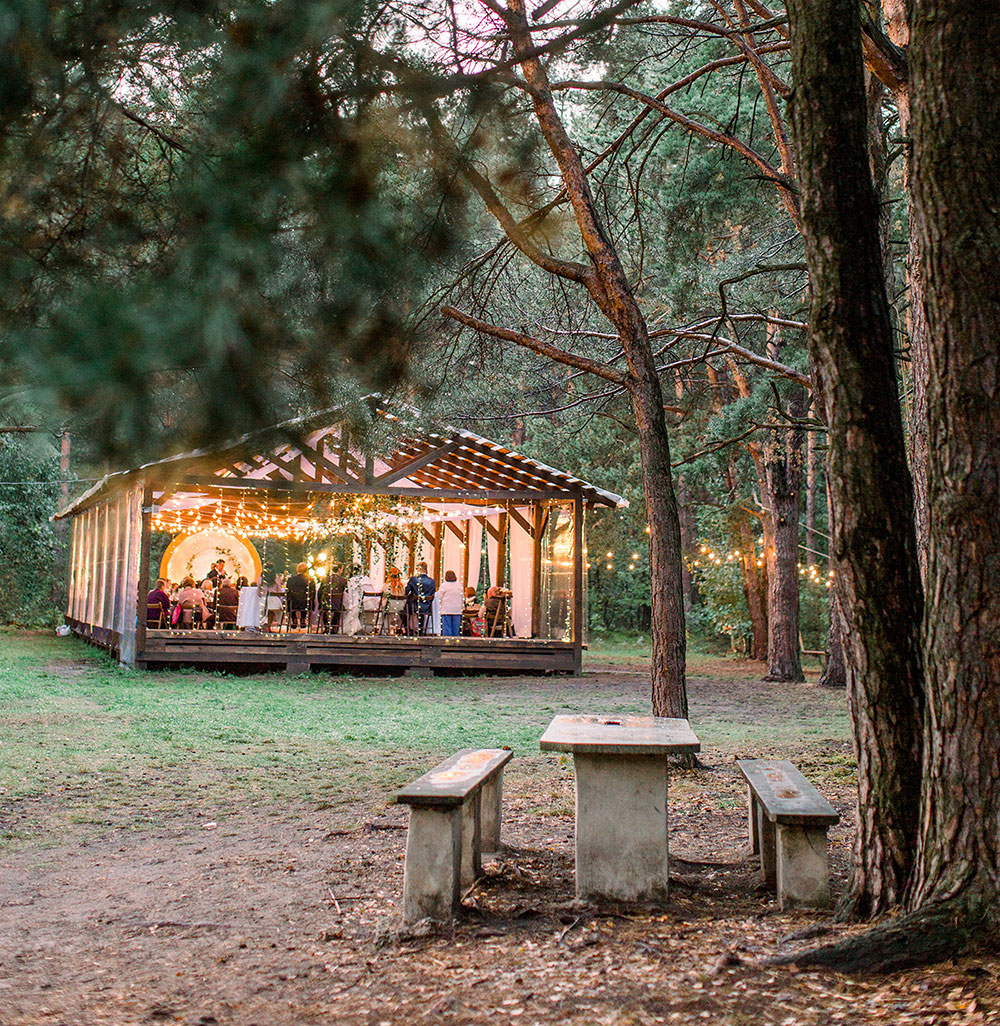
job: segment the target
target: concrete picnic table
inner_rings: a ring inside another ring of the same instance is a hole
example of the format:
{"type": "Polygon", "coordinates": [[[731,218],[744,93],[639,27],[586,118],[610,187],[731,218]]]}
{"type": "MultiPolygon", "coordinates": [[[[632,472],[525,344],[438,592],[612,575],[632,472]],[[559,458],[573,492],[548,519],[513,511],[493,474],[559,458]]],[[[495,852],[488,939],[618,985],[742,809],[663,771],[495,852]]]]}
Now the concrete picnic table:
{"type": "Polygon", "coordinates": [[[576,785],[576,897],[637,901],[666,899],[668,889],[668,828],[667,823],[668,755],[700,751],[700,743],[686,719],[639,716],[556,715],[540,740],[540,749],[573,753],[576,785]]]}

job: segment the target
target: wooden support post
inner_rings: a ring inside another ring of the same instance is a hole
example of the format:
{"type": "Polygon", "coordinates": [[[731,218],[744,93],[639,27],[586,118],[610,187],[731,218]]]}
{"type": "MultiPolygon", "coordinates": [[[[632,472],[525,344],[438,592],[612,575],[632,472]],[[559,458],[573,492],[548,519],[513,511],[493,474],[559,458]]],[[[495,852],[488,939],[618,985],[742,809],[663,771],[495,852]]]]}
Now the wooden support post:
{"type": "Polygon", "coordinates": [[[440,520],[434,523],[433,540],[433,558],[432,575],[436,586],[440,585],[442,577],[443,557],[443,545],[444,525],[440,520]]]}
{"type": "Polygon", "coordinates": [[[147,484],[143,487],[140,512],[140,529],[139,562],[136,629],[136,667],[146,669],[144,656],[146,645],[147,619],[147,598],[149,593],[152,503],[152,488],[147,484]]]}
{"type": "Polygon", "coordinates": [[[577,496],[573,501],[574,575],[572,634],[575,672],[579,674],[582,670],[583,626],[584,605],[583,598],[583,519],[584,513],[582,496],[577,496]]]}
{"type": "Polygon", "coordinates": [[[470,545],[471,519],[464,520],[462,565],[461,574],[461,581],[463,592],[468,585],[468,580],[470,564],[470,545]]]}
{"type": "Polygon", "coordinates": [[[544,519],[545,511],[541,505],[535,505],[532,510],[533,530],[532,562],[531,629],[532,638],[538,638],[541,632],[542,539],[544,532],[544,519]]]}
{"type": "Polygon", "coordinates": [[[497,558],[496,577],[494,583],[496,586],[502,588],[505,582],[505,574],[508,522],[509,518],[507,513],[501,513],[499,517],[499,523],[497,535],[497,558]]]}
{"type": "Polygon", "coordinates": [[[412,527],[409,535],[408,554],[408,573],[409,577],[414,576],[415,572],[417,540],[420,535],[422,528],[412,527]]]}

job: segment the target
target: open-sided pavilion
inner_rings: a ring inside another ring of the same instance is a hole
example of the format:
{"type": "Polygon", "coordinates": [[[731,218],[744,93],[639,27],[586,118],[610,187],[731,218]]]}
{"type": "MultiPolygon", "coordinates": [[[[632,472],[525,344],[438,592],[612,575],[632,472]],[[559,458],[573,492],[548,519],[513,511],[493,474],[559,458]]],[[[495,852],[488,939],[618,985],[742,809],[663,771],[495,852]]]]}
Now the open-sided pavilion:
{"type": "Polygon", "coordinates": [[[290,670],[383,668],[400,672],[412,666],[447,671],[579,672],[586,625],[584,516],[589,507],[623,505],[620,497],[471,432],[452,428],[417,429],[381,409],[374,413],[385,439],[375,454],[357,441],[348,421],[334,411],[253,434],[217,448],[186,453],[105,477],[57,515],[70,520],[72,541],[67,621],[74,631],[111,650],[124,664],[142,667],[196,665],[236,669],[268,666],[290,670]],[[151,570],[151,541],[156,530],[177,536],[205,530],[224,531],[238,537],[312,539],[340,536],[380,587],[387,567],[394,562],[405,575],[424,560],[436,582],[451,568],[464,585],[480,583],[484,547],[487,582],[509,589],[512,637],[447,637],[147,629],[145,600],[157,568],[151,570]]]}

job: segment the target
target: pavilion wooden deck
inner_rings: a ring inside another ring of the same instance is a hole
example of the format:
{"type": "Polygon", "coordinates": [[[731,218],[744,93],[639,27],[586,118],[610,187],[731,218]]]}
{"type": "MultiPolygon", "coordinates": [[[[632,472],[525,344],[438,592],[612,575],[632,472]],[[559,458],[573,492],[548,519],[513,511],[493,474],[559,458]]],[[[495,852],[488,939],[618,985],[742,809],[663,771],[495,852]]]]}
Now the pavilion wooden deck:
{"type": "Polygon", "coordinates": [[[147,630],[143,650],[137,654],[137,665],[147,668],[190,666],[229,669],[274,668],[289,672],[381,670],[391,673],[414,669],[486,674],[498,672],[543,673],[580,673],[579,649],[570,642],[514,638],[354,636],[311,634],[263,634],[240,631],[183,631],[147,630]]]}

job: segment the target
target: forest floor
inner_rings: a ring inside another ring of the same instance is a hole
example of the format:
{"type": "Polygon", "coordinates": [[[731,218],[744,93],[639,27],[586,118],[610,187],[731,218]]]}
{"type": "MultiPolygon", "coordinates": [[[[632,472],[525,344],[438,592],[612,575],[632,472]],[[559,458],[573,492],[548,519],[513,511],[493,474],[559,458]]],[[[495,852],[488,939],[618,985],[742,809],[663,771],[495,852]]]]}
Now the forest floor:
{"type": "Polygon", "coordinates": [[[773,897],[759,888],[746,834],[744,789],[733,763],[738,756],[791,758],[837,807],[843,821],[830,832],[834,891],[844,887],[850,846],[854,769],[844,695],[816,686],[762,684],[761,665],[695,656],[690,669],[691,723],[704,744],[700,768],[671,774],[672,896],[663,907],[577,905],[573,890],[573,782],[571,761],[537,750],[547,720],[558,711],[642,712],[649,707],[643,657],[625,648],[592,650],[581,678],[360,679],[322,675],[239,677],[183,672],[141,674],[120,669],[77,640],[11,631],[0,635],[0,1026],[184,1023],[283,1026],[306,1024],[634,1024],[706,1022],[726,1026],[832,1023],[951,1024],[1000,1023],[1000,959],[967,959],[891,976],[849,976],[767,965],[769,957],[851,931],[818,912],[780,913],[773,897]],[[516,752],[505,777],[503,847],[447,932],[407,935],[399,920],[406,812],[389,801],[392,790],[459,747],[506,745],[516,752]]]}

